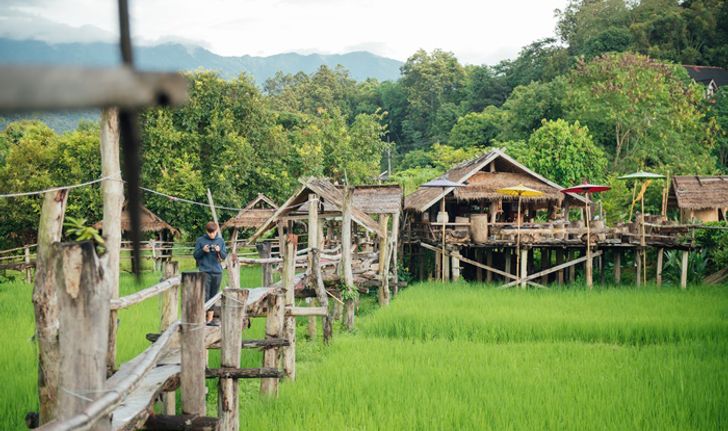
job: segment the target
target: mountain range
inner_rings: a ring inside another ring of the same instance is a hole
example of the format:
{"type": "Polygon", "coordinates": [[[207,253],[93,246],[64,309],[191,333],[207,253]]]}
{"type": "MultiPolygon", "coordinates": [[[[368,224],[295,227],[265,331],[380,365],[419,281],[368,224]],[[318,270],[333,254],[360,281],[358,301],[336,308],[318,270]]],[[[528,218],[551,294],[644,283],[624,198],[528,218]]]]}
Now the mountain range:
{"type": "MultiPolygon", "coordinates": [[[[340,54],[311,54],[285,53],[264,57],[248,56],[221,56],[201,47],[172,42],[150,46],[136,46],[134,54],[137,67],[144,70],[157,71],[190,71],[202,68],[219,72],[221,76],[227,79],[235,77],[242,73],[249,73],[260,86],[278,71],[294,74],[300,71],[307,73],[315,72],[322,64],[333,68],[340,64],[348,70],[352,78],[361,81],[371,77],[381,81],[399,79],[402,62],[363,51],[340,54]]],[[[0,63],[11,64],[54,64],[96,66],[112,66],[120,63],[118,45],[104,42],[82,43],[57,43],[53,44],[36,40],[19,40],[0,37],[0,63]]]]}

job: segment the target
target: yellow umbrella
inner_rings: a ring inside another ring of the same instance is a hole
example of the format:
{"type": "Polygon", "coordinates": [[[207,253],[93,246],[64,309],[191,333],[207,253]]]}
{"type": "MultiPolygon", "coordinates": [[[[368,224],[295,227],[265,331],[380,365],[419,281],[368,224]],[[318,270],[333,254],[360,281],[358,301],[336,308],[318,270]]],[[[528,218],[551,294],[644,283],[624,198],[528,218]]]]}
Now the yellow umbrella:
{"type": "Polygon", "coordinates": [[[503,188],[496,190],[500,194],[511,196],[518,196],[517,217],[517,253],[516,274],[519,280],[521,276],[520,269],[520,236],[521,214],[521,201],[522,197],[537,197],[543,195],[543,192],[527,187],[520,183],[519,185],[503,188]]]}

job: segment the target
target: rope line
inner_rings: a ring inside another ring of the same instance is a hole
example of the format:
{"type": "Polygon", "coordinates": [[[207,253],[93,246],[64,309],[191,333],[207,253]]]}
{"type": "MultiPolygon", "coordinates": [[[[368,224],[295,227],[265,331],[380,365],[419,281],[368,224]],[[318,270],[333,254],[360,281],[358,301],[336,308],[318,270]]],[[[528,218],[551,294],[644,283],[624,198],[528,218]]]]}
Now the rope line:
{"type": "Polygon", "coordinates": [[[26,192],[11,193],[5,194],[0,194],[0,198],[12,198],[17,197],[37,195],[55,191],[68,190],[86,186],[98,183],[105,180],[112,179],[120,174],[119,173],[115,174],[93,180],[86,182],[77,184],[64,186],[54,187],[42,190],[26,192]]]}

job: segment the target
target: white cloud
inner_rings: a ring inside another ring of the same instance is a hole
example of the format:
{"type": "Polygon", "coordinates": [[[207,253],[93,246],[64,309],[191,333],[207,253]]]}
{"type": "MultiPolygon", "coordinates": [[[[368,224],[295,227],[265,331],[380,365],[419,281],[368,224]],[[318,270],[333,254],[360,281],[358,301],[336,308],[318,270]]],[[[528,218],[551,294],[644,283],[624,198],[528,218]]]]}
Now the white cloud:
{"type": "MultiPolygon", "coordinates": [[[[552,10],[566,5],[566,0],[453,0],[443,1],[421,0],[203,0],[132,0],[132,30],[136,38],[143,41],[172,40],[199,41],[214,52],[224,55],[268,55],[290,51],[303,52],[338,53],[364,49],[377,54],[404,60],[420,47],[429,50],[437,48],[453,51],[464,63],[493,63],[516,54],[521,47],[537,39],[552,36],[555,23],[552,10]]],[[[46,21],[76,28],[89,24],[108,34],[115,35],[117,31],[116,2],[112,0],[34,0],[27,2],[11,0],[13,9],[46,21]]],[[[73,33],[79,37],[103,37],[91,28],[73,33]]],[[[61,35],[46,32],[43,37],[51,39],[61,35]]],[[[20,24],[3,33],[19,31],[20,24]]]]}

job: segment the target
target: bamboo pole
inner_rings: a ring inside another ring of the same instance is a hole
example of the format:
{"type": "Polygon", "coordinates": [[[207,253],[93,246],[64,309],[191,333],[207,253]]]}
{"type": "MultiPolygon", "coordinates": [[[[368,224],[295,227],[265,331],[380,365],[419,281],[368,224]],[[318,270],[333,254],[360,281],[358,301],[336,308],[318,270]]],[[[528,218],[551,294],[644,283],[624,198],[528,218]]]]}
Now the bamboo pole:
{"type": "Polygon", "coordinates": [[[686,290],[687,286],[687,281],[689,256],[689,252],[687,251],[683,251],[682,253],[681,266],[681,288],[686,290]]]}
{"type": "MultiPolygon", "coordinates": [[[[103,232],[106,252],[104,260],[105,264],[106,280],[109,284],[112,299],[119,298],[119,283],[121,236],[121,213],[124,199],[123,185],[121,181],[119,151],[119,133],[118,112],[115,107],[102,110],[100,133],[100,148],[102,171],[102,176],[107,177],[119,176],[116,178],[107,179],[102,182],[103,208],[103,232]]],[[[108,344],[106,360],[107,374],[111,375],[116,367],[116,337],[118,326],[117,310],[111,310],[108,331],[108,344]]]]}
{"type": "MultiPolygon", "coordinates": [[[[344,284],[344,289],[355,289],[352,268],[352,249],[351,245],[352,215],[352,202],[353,190],[347,186],[344,191],[344,198],[342,212],[342,218],[341,235],[342,257],[341,266],[343,274],[344,284]]],[[[350,298],[345,301],[345,315],[344,324],[348,331],[354,330],[355,320],[355,300],[350,298]]]]}
{"type": "Polygon", "coordinates": [[[590,291],[593,287],[593,273],[592,275],[593,263],[591,249],[590,223],[591,215],[591,206],[590,193],[586,193],[586,198],[587,202],[586,209],[586,226],[587,234],[586,241],[587,239],[586,256],[587,258],[585,264],[585,276],[587,285],[590,291]]]}
{"type": "Polygon", "coordinates": [[[620,250],[615,250],[614,253],[614,281],[617,285],[621,284],[621,269],[622,264],[621,263],[622,251],[620,250]]]}
{"type": "Polygon", "coordinates": [[[663,284],[662,283],[663,262],[664,248],[658,248],[657,251],[656,274],[655,284],[659,287],[663,284]]]}
{"type": "MultiPolygon", "coordinates": [[[[284,261],[281,267],[284,293],[284,307],[291,307],[295,306],[294,290],[295,266],[296,245],[298,239],[296,235],[289,233],[281,240],[281,247],[285,247],[286,251],[284,257],[284,261]]],[[[283,326],[284,338],[288,341],[289,345],[283,348],[283,367],[285,376],[291,380],[295,380],[296,376],[296,320],[294,316],[284,316],[283,326]]],[[[310,250],[318,250],[318,248],[311,248],[313,244],[309,244],[310,250]]]]}
{"type": "Polygon", "coordinates": [[[383,233],[379,242],[379,264],[378,269],[380,280],[378,295],[379,306],[384,306],[389,305],[390,300],[389,281],[389,254],[388,250],[389,246],[388,235],[388,230],[389,214],[380,214],[379,223],[380,229],[383,233]]]}
{"type": "Polygon", "coordinates": [[[60,354],[58,336],[58,304],[56,290],[56,272],[55,255],[52,244],[61,239],[63,223],[68,193],[67,189],[44,194],[38,231],[38,243],[36,251],[36,274],[32,298],[35,315],[36,337],[38,344],[38,387],[40,424],[45,424],[55,419],[58,399],[59,359],[60,354]]]}
{"type": "Polygon", "coordinates": [[[528,275],[528,266],[527,268],[528,260],[528,250],[524,249],[525,250],[521,250],[520,265],[520,275],[519,273],[520,286],[522,289],[526,289],[527,282],[526,278],[528,275]]]}

